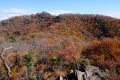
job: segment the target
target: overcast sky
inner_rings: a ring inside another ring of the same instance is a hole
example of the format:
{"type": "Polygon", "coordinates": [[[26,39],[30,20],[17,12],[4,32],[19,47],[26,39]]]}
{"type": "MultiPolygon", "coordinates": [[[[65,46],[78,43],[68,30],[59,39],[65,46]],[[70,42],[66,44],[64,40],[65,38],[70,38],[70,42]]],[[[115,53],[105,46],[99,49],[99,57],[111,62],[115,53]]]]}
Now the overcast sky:
{"type": "Polygon", "coordinates": [[[66,13],[72,13],[89,14],[99,14],[106,15],[118,18],[120,18],[120,0],[0,0],[0,20],[2,20],[15,16],[31,14],[34,14],[39,12],[44,11],[48,12],[54,15],[56,15],[66,13]]]}

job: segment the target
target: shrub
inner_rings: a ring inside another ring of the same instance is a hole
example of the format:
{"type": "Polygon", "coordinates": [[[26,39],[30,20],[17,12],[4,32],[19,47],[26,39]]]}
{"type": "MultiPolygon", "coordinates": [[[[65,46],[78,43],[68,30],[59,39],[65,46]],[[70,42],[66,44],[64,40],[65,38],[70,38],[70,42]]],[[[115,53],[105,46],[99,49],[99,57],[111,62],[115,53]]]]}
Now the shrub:
{"type": "Polygon", "coordinates": [[[92,64],[101,64],[105,62],[112,62],[110,61],[115,62],[119,62],[120,60],[119,58],[120,54],[120,40],[118,39],[105,39],[100,41],[96,40],[92,41],[90,45],[85,49],[84,49],[82,53],[85,57],[89,59],[92,64]]]}
{"type": "Polygon", "coordinates": [[[32,76],[32,72],[34,68],[35,60],[35,55],[33,51],[29,51],[29,52],[25,59],[25,64],[27,67],[27,72],[28,70],[27,74],[28,72],[27,76],[29,80],[35,80],[34,79],[32,76]],[[29,79],[29,78],[30,78],[31,79],[29,79]]]}

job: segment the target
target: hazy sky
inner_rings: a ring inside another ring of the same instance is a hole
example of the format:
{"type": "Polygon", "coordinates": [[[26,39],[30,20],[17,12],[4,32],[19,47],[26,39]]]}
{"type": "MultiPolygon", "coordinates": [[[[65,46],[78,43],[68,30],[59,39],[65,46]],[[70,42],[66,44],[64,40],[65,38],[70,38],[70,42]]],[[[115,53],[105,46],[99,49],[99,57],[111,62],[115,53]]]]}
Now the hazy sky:
{"type": "Polygon", "coordinates": [[[72,13],[89,14],[99,14],[111,16],[115,17],[120,18],[120,0],[0,0],[0,20],[2,20],[13,16],[17,16],[22,15],[31,14],[43,11],[50,12],[52,14],[56,15],[66,13],[72,13]]]}

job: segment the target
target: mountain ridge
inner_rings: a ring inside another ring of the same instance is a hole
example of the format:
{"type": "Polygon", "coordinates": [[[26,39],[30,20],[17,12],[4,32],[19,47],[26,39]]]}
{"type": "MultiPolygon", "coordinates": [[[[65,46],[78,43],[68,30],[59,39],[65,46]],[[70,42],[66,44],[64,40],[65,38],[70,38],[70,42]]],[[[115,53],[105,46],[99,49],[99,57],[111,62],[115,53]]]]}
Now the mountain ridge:
{"type": "MultiPolygon", "coordinates": [[[[118,36],[119,34],[120,24],[120,20],[118,19],[107,16],[99,15],[90,15],[82,14],[84,15],[78,14],[64,14],[56,16],[50,14],[45,12],[43,12],[41,13],[34,14],[27,16],[19,16],[15,17],[5,20],[4,20],[0,22],[0,26],[4,27],[4,29],[2,28],[1,30],[6,33],[7,31],[7,34],[24,35],[30,34],[36,32],[40,32],[40,31],[44,32],[46,31],[50,33],[53,32],[55,32],[55,34],[59,34],[57,33],[63,31],[65,35],[68,31],[70,34],[70,30],[72,33],[72,29],[75,34],[76,34],[77,31],[84,35],[89,36],[100,38],[101,37],[111,37],[118,36]],[[62,30],[66,30],[66,32],[64,31],[62,30]]],[[[62,34],[60,33],[59,33],[60,35],[62,34]]]]}

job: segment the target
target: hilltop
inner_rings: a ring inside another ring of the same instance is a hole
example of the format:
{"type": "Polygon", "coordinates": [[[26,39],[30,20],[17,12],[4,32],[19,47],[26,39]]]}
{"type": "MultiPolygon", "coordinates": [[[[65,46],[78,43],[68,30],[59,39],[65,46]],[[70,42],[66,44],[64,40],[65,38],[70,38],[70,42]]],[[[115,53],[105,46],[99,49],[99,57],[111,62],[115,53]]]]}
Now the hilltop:
{"type": "Polygon", "coordinates": [[[95,38],[112,37],[119,37],[120,33],[120,20],[118,19],[113,18],[108,16],[98,15],[90,15],[84,14],[86,15],[76,14],[64,14],[56,16],[50,14],[45,12],[40,13],[34,14],[27,16],[28,15],[24,16],[13,17],[9,19],[1,21],[0,24],[1,27],[0,32],[6,35],[13,35],[18,36],[22,35],[22,36],[35,37],[33,36],[39,37],[39,35],[43,36],[40,33],[46,34],[44,36],[50,35],[55,36],[74,36],[80,38],[95,38]]]}

